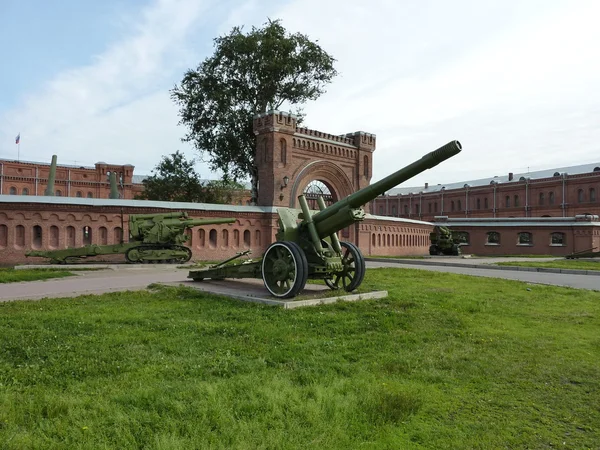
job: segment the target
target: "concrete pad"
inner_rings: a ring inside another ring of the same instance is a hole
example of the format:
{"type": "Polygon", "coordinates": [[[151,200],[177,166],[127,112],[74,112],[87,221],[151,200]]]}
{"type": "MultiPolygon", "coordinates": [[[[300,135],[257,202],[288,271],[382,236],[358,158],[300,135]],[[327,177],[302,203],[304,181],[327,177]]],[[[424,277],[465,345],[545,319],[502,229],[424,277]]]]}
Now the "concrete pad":
{"type": "Polygon", "coordinates": [[[217,295],[221,295],[243,301],[283,307],[285,309],[291,309],[300,307],[334,303],[338,301],[357,301],[371,299],[384,298],[388,296],[388,291],[378,291],[356,294],[348,294],[344,292],[330,297],[320,297],[325,293],[332,291],[327,287],[319,284],[307,284],[300,294],[300,299],[280,299],[270,296],[261,279],[228,279],[226,280],[205,280],[201,282],[191,281],[160,283],[165,285],[190,287],[205,292],[217,295]]]}

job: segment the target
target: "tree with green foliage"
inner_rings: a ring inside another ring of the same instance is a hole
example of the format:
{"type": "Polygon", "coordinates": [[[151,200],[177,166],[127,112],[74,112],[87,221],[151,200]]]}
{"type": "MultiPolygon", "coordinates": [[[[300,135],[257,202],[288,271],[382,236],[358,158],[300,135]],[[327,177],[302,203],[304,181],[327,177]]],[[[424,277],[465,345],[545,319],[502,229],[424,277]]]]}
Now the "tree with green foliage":
{"type": "Polygon", "coordinates": [[[337,73],[334,67],[335,59],[304,34],[289,34],[278,20],[269,21],[260,28],[253,27],[249,33],[243,33],[240,27],[233,28],[231,32],[214,40],[215,52],[194,70],[187,70],[180,85],[171,90],[171,96],[179,107],[180,123],[189,129],[183,141],[192,143],[201,154],[206,156],[211,169],[223,172],[226,179],[240,180],[249,176],[252,184],[251,201],[256,203],[258,191],[258,170],[255,160],[256,142],[252,122],[255,115],[285,107],[294,108],[296,113],[301,115],[300,105],[317,98],[325,92],[325,87],[337,73]]]}
{"type": "Polygon", "coordinates": [[[177,151],[171,155],[163,156],[160,162],[153,170],[151,176],[143,180],[144,190],[137,198],[141,199],[165,201],[211,203],[230,204],[233,200],[236,193],[244,189],[239,183],[223,180],[214,180],[203,183],[194,168],[194,161],[187,160],[181,152],[177,151]]]}

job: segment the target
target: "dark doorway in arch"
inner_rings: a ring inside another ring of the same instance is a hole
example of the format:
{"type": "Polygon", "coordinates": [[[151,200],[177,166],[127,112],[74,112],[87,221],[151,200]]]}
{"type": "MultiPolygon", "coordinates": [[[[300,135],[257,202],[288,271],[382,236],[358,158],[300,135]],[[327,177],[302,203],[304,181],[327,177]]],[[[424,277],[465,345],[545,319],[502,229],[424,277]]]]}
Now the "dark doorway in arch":
{"type": "Polygon", "coordinates": [[[329,206],[337,201],[329,186],[323,182],[319,180],[312,180],[306,187],[303,193],[305,196],[310,210],[320,210],[317,201],[317,197],[322,197],[324,201],[326,206],[329,206]]]}

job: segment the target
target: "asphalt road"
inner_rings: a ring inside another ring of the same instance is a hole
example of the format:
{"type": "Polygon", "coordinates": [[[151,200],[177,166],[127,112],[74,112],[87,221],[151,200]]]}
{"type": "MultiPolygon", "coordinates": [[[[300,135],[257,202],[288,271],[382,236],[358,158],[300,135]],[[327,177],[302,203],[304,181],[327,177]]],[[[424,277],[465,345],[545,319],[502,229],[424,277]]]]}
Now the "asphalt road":
{"type": "MultiPolygon", "coordinates": [[[[174,283],[187,281],[188,269],[179,269],[174,265],[150,265],[136,266],[120,265],[108,270],[102,270],[86,272],[74,272],[77,276],[65,278],[40,281],[0,284],[0,301],[31,299],[40,299],[46,297],[72,297],[85,294],[100,294],[108,292],[145,289],[150,283],[174,283]]],[[[498,278],[592,290],[600,290],[600,276],[518,271],[467,267],[406,264],[391,262],[383,262],[367,261],[367,268],[384,267],[406,268],[454,273],[476,276],[498,278]]],[[[448,259],[443,263],[448,265],[448,259]]]]}

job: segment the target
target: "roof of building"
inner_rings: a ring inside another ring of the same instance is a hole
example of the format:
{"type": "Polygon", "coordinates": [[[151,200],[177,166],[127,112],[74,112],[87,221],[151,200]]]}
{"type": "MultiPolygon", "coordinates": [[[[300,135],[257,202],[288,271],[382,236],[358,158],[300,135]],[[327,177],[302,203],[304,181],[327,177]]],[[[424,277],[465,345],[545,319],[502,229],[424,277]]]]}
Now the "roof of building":
{"type": "Polygon", "coordinates": [[[587,164],[549,169],[522,173],[514,173],[511,181],[509,181],[509,175],[497,176],[459,182],[424,186],[410,187],[400,187],[391,189],[386,193],[389,195],[399,195],[437,192],[444,188],[447,190],[456,189],[461,189],[468,185],[469,187],[482,186],[486,186],[494,182],[499,184],[518,181],[526,178],[535,179],[549,178],[564,173],[571,175],[600,171],[600,162],[587,164]]]}
{"type": "Polygon", "coordinates": [[[77,205],[98,206],[107,206],[130,207],[176,209],[218,211],[222,211],[234,213],[277,212],[277,208],[264,206],[251,206],[199,203],[183,202],[152,201],[148,200],[112,199],[46,196],[0,195],[0,203],[27,203],[77,205]]]}

